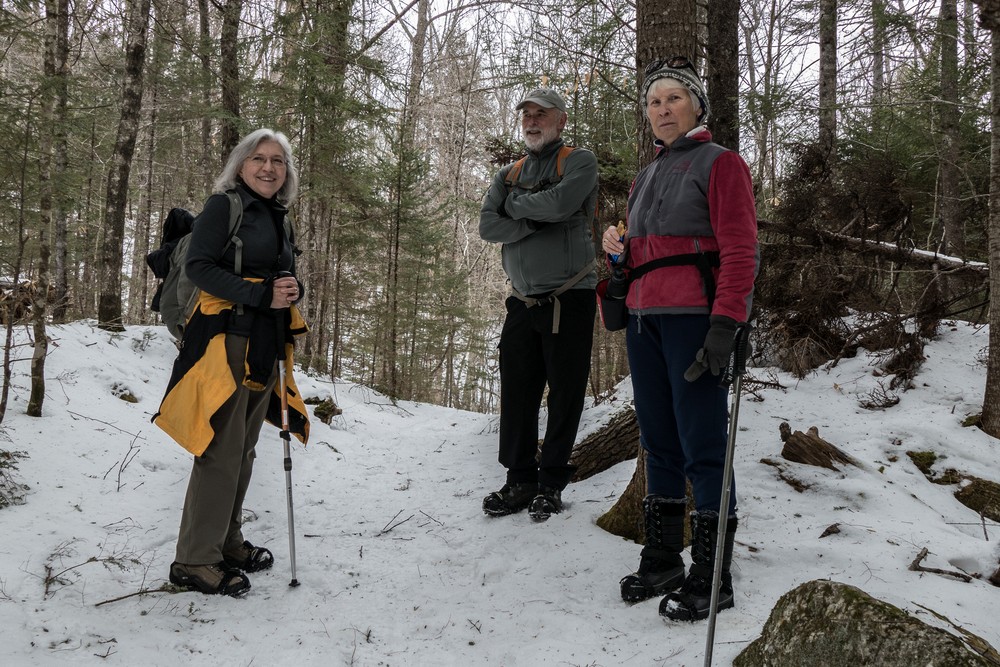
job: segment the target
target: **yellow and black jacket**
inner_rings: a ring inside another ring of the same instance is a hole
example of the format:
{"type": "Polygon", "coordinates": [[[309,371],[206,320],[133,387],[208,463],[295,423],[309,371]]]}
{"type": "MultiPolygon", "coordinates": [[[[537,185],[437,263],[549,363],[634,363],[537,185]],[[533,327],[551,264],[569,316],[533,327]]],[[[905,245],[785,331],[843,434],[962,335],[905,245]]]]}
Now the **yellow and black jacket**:
{"type": "MultiPolygon", "coordinates": [[[[215,435],[210,419],[237,389],[236,384],[227,361],[225,337],[234,304],[201,291],[197,305],[185,328],[183,345],[176,361],[162,402],[152,421],[183,447],[196,456],[203,454],[215,435]]],[[[293,378],[293,336],[304,334],[309,329],[294,304],[283,316],[285,320],[284,364],[287,395],[289,430],[303,444],[307,443],[309,432],[308,414],[293,378]]],[[[255,336],[250,333],[243,385],[259,390],[270,374],[278,349],[273,345],[274,335],[255,336]],[[258,345],[255,341],[267,341],[272,344],[258,345]]],[[[270,398],[265,420],[281,429],[281,383],[279,379],[270,398]]],[[[269,317],[259,317],[268,326],[273,326],[274,320],[269,317]]]]}

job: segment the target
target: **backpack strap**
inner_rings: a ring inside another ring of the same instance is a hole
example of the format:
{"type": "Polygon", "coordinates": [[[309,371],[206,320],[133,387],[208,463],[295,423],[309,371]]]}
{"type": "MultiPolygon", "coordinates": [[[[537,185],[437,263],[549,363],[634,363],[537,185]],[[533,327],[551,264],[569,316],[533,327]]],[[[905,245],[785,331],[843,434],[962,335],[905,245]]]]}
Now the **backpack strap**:
{"type": "MultiPolygon", "coordinates": [[[[229,210],[230,210],[228,239],[223,249],[223,255],[230,245],[234,246],[235,250],[235,254],[234,269],[236,274],[242,276],[242,258],[243,242],[241,238],[237,236],[237,232],[241,224],[243,215],[243,205],[242,200],[238,193],[234,190],[227,190],[226,194],[229,200],[229,210]]],[[[243,304],[236,304],[235,308],[238,315],[243,315],[243,304]]]]}
{"type": "Polygon", "coordinates": [[[509,190],[516,186],[534,192],[539,191],[545,187],[561,182],[564,171],[564,164],[566,159],[576,147],[564,145],[558,150],[556,165],[556,176],[543,179],[529,187],[521,184],[518,179],[524,164],[528,156],[523,156],[515,162],[505,177],[505,183],[509,190]]]}
{"type": "Polygon", "coordinates": [[[557,297],[572,287],[585,277],[596,268],[596,259],[595,262],[588,263],[574,276],[565,283],[546,296],[539,298],[530,297],[520,294],[516,289],[512,289],[513,295],[520,300],[525,303],[528,308],[543,305],[549,303],[553,303],[553,321],[552,334],[559,334],[559,325],[561,310],[561,305],[557,297]]]}
{"type": "Polygon", "coordinates": [[[229,200],[229,206],[230,214],[228,230],[228,239],[223,249],[223,254],[231,244],[235,249],[235,257],[234,268],[236,273],[242,276],[242,256],[243,242],[236,234],[241,224],[243,215],[243,206],[242,201],[238,193],[234,190],[227,190],[226,194],[229,200]]]}
{"type": "Polygon", "coordinates": [[[718,251],[709,251],[676,255],[652,260],[630,270],[628,274],[629,282],[637,280],[648,272],[661,268],[671,266],[694,265],[698,269],[704,284],[710,310],[715,299],[716,283],[712,269],[720,267],[720,255],[718,251]]]}

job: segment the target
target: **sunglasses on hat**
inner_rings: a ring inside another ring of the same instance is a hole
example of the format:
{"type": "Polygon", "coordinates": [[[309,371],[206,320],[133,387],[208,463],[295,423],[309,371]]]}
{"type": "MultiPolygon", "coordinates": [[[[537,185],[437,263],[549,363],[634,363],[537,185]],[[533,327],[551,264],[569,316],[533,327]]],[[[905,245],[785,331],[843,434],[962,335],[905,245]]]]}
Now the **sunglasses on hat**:
{"type": "Polygon", "coordinates": [[[679,55],[664,59],[658,59],[650,62],[645,69],[643,74],[647,77],[655,72],[665,68],[678,69],[689,69],[697,75],[697,71],[692,63],[687,57],[679,55]]]}

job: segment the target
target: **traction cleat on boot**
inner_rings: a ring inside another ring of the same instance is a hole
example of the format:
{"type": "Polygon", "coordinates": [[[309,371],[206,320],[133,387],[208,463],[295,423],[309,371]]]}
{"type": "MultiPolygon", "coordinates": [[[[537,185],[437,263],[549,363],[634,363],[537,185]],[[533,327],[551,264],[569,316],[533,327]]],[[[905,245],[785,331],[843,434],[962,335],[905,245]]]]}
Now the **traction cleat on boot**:
{"type": "Polygon", "coordinates": [[[622,601],[632,603],[641,601],[667,593],[676,589],[683,583],[685,576],[685,568],[678,554],[672,559],[662,559],[648,556],[644,553],[637,571],[622,578],[620,584],[622,601]]]}
{"type": "Polygon", "coordinates": [[[199,591],[206,594],[216,594],[234,597],[243,597],[251,587],[249,579],[244,573],[237,569],[230,568],[223,561],[217,564],[195,565],[182,564],[175,561],[169,568],[169,582],[179,587],[199,591]]]}
{"type": "MultiPolygon", "coordinates": [[[[689,575],[680,590],[664,597],[659,606],[659,614],[666,619],[678,621],[693,621],[706,619],[710,615],[712,584],[711,580],[697,575],[689,575]]],[[[732,584],[724,578],[720,589],[717,612],[734,607],[734,598],[732,584]]]]}
{"type": "Polygon", "coordinates": [[[538,492],[538,485],[534,483],[508,483],[503,486],[501,490],[491,493],[483,499],[483,512],[489,516],[498,517],[516,513],[528,507],[538,492]]]}
{"type": "Polygon", "coordinates": [[[543,485],[539,485],[538,494],[531,502],[529,509],[529,514],[534,521],[539,522],[545,521],[553,514],[561,512],[563,508],[561,497],[561,490],[543,485]]]}

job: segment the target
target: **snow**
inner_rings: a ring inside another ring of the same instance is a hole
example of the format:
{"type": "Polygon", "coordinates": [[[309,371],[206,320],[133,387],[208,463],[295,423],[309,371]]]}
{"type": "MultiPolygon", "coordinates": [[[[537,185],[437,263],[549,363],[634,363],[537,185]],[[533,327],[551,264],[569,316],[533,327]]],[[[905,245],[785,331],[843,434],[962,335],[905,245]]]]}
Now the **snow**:
{"type": "MultiPolygon", "coordinates": [[[[625,489],[634,468],[632,460],[566,489],[566,512],[536,524],[524,513],[498,519],[482,515],[481,498],[503,484],[503,470],[496,461],[497,417],[414,403],[393,403],[368,388],[298,374],[304,396],[333,397],[345,412],[327,425],[314,419],[312,443],[292,446],[298,588],[291,587],[282,446],[276,429],[265,424],[247,503],[246,537],[275,552],[276,568],[251,575],[252,589],[244,599],[159,591],[117,599],[164,583],[172,558],[191,457],[148,421],[160,401],[175,350],[163,327],[136,327],[116,336],[80,322],[52,328],[44,418],[24,415],[29,390],[28,347],[18,347],[10,401],[0,432],[0,449],[25,453],[14,476],[31,487],[24,504],[0,510],[0,627],[4,628],[0,664],[205,665],[702,665],[707,623],[664,623],[656,599],[629,606],[619,599],[618,581],[637,566],[639,547],[596,528],[595,521],[625,489]],[[124,388],[136,396],[137,404],[116,398],[124,388]]],[[[759,380],[774,376],[784,387],[742,397],[735,464],[741,517],[734,563],[736,608],[719,613],[713,663],[724,666],[758,636],[777,598],[800,583],[821,578],[850,584],[943,628],[931,610],[1000,647],[1000,628],[994,615],[998,591],[985,580],[998,566],[997,528],[954,500],[954,486],[930,484],[904,452],[933,451],[941,457],[936,466],[998,481],[999,443],[960,421],[981,409],[987,330],[954,322],[926,347],[927,361],[897,406],[879,412],[859,407],[871,391],[887,384],[866,352],[800,380],[770,369],[750,369],[759,380]],[[783,420],[802,432],[811,426],[862,464],[836,472],[783,461],[777,427],[783,420]],[[907,568],[925,546],[926,566],[981,575],[969,582],[907,568]],[[779,478],[779,472],[810,485],[801,493],[779,478]],[[820,537],[834,523],[841,532],[820,537]]],[[[616,406],[632,399],[627,380],[612,401],[587,407],[580,437],[600,427],[616,406]]]]}

